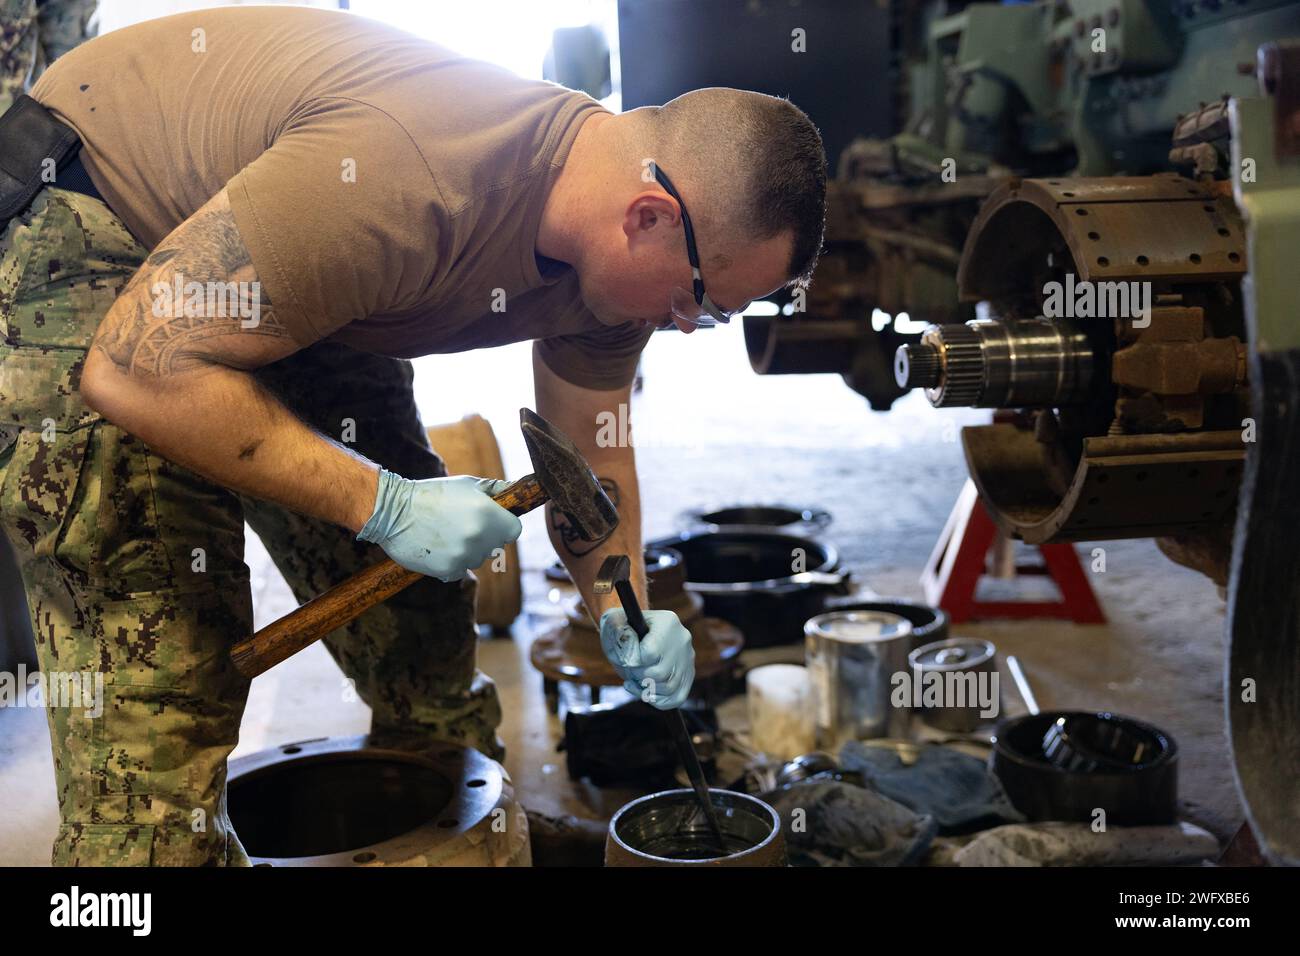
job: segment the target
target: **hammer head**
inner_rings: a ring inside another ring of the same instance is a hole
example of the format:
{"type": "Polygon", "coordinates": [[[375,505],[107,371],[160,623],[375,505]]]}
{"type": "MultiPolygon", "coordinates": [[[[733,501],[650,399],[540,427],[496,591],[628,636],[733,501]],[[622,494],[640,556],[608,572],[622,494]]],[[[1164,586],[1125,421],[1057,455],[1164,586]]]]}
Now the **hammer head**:
{"type": "Polygon", "coordinates": [[[529,409],[520,409],[521,428],[537,479],[551,500],[567,517],[577,533],[586,540],[599,540],[613,531],[618,525],[619,517],[616,509],[579,451],[567,437],[544,419],[529,409]]]}
{"type": "Polygon", "coordinates": [[[611,593],[618,581],[630,579],[630,560],[627,554],[608,555],[603,561],[593,582],[593,591],[597,594],[611,593]]]}

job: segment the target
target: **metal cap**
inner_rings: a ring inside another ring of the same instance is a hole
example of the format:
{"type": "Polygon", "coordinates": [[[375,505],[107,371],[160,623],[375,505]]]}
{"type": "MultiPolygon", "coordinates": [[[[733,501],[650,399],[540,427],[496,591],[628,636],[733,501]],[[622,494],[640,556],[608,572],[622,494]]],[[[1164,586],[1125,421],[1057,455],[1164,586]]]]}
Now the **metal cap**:
{"type": "Polygon", "coordinates": [[[993,643],[980,639],[956,637],[947,640],[931,643],[915,649],[909,655],[909,663],[913,669],[944,671],[963,671],[976,669],[990,662],[997,652],[993,643]]]}
{"type": "Polygon", "coordinates": [[[912,629],[911,622],[899,615],[878,611],[847,610],[827,612],[809,619],[805,625],[805,635],[812,637],[817,637],[852,643],[873,643],[889,641],[910,636],[912,629]]]}

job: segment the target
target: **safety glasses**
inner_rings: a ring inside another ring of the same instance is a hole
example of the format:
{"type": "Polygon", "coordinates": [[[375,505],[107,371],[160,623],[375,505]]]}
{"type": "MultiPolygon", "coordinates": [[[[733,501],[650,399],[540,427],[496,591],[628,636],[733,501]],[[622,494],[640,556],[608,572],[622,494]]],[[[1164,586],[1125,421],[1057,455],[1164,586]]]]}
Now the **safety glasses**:
{"type": "Polygon", "coordinates": [[[688,257],[693,276],[693,288],[689,291],[679,286],[674,289],[671,299],[671,310],[673,315],[701,327],[706,327],[729,323],[732,317],[741,310],[726,311],[720,308],[709,298],[701,278],[700,259],[695,241],[692,223],[682,198],[667,176],[656,163],[652,163],[655,178],[668,194],[679,203],[688,257]]]}

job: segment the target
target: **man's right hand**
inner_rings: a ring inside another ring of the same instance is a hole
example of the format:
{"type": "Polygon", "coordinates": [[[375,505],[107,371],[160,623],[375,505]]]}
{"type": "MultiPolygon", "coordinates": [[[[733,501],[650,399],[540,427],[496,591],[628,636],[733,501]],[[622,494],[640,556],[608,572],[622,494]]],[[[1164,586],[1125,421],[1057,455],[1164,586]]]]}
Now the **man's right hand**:
{"type": "Polygon", "coordinates": [[[379,544],[392,560],[408,569],[449,582],[464,578],[468,570],[480,566],[497,549],[518,538],[522,530],[521,520],[490,498],[508,485],[507,481],[462,476],[419,480],[406,479],[381,469],[374,511],[357,538],[379,544]]]}

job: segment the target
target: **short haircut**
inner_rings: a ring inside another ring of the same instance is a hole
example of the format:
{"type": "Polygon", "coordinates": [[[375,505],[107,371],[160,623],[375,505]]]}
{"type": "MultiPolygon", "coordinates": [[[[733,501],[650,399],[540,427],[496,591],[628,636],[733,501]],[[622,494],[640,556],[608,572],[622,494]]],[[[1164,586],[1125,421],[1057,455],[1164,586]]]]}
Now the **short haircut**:
{"type": "Polygon", "coordinates": [[[720,226],[763,241],[788,231],[793,238],[788,273],[792,284],[806,285],[815,267],[824,236],[827,178],[827,161],[820,134],[807,115],[788,100],[749,91],[710,87],[682,95],[655,111],[651,120],[665,170],[676,179],[680,167],[699,192],[711,197],[708,213],[698,214],[691,204],[692,217],[706,220],[717,234],[720,226]]]}

